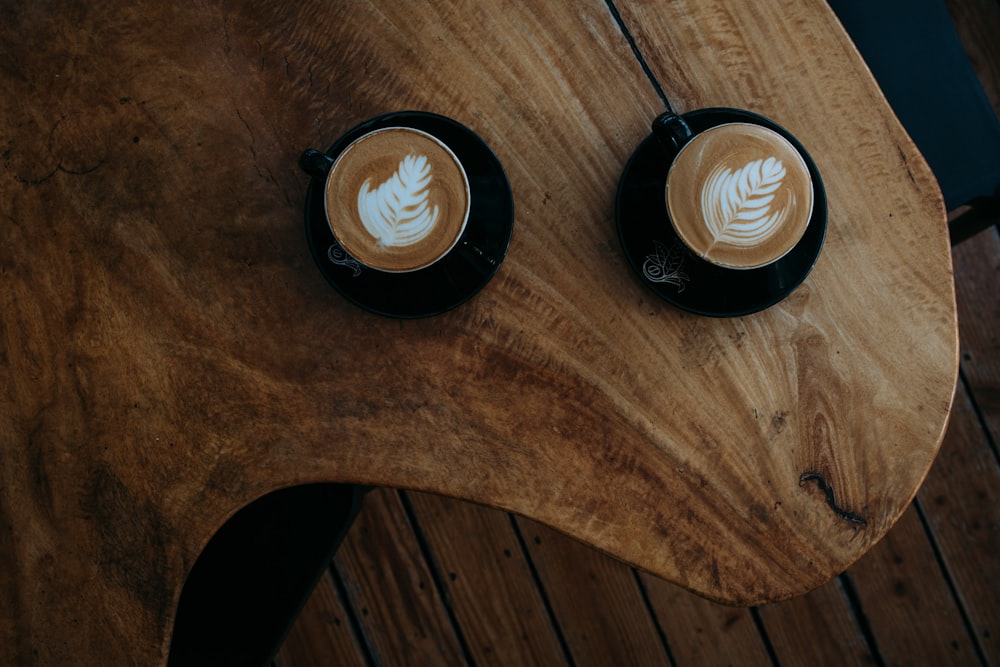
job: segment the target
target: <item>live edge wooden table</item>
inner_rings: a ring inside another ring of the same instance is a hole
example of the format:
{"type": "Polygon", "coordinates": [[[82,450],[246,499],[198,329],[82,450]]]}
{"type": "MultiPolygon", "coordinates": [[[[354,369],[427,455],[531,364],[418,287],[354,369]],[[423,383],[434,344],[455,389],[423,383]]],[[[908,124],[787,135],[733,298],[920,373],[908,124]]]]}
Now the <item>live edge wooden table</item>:
{"type": "Polygon", "coordinates": [[[319,481],[395,486],[444,494],[520,513],[711,599],[747,605],[803,594],[844,570],[889,530],[919,487],[940,445],[957,375],[958,348],[951,264],[942,203],[932,174],[893,116],[851,44],[824,3],[706,1],[380,2],[4,2],[0,12],[0,660],[4,664],[159,664],[166,657],[176,604],[187,574],[207,540],[235,511],[272,490],[319,481]],[[687,314],[661,301],[632,275],[617,240],[612,211],[619,174],[664,104],[658,89],[678,112],[711,106],[741,106],[773,118],[799,137],[822,171],[829,197],[829,232],[820,260],[804,284],[782,303],[756,315],[721,320],[687,314]],[[295,162],[303,148],[322,147],[367,117],[405,108],[449,115],[481,135],[500,157],[515,193],[516,220],[510,252],[494,279],[470,302],[437,318],[403,321],[368,314],[335,294],[314,265],[305,240],[302,214],[307,181],[295,162]]]}

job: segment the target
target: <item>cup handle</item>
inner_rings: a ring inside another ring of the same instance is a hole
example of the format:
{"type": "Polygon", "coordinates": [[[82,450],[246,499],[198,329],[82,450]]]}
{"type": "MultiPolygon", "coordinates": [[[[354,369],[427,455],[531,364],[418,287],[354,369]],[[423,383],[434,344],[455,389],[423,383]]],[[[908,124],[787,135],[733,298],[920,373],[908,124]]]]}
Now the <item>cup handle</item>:
{"type": "Polygon", "coordinates": [[[334,159],[322,152],[312,149],[308,149],[302,153],[299,159],[299,165],[301,169],[314,178],[320,179],[324,179],[329,172],[333,165],[334,159]]]}
{"type": "Polygon", "coordinates": [[[672,153],[679,151],[682,146],[688,142],[694,134],[684,119],[680,116],[671,112],[665,112],[657,117],[652,124],[653,135],[662,148],[672,153]]]}

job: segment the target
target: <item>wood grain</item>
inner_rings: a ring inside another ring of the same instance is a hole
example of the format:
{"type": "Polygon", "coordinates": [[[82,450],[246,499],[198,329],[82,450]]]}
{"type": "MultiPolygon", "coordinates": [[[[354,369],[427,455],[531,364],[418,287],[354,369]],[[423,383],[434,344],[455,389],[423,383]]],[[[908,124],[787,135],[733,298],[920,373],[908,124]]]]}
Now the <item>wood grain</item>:
{"type": "Polygon", "coordinates": [[[803,665],[826,664],[851,665],[880,664],[872,652],[877,648],[869,645],[854,614],[841,577],[807,594],[781,603],[760,607],[759,613],[768,638],[772,644],[777,664],[784,665],[803,665]]]}
{"type": "Polygon", "coordinates": [[[672,665],[708,665],[749,667],[772,664],[761,636],[755,625],[751,610],[721,605],[696,596],[659,578],[643,574],[640,578],[651,608],[668,644],[672,665]]]}
{"type": "Polygon", "coordinates": [[[1000,577],[1000,508],[991,500],[995,489],[1000,488],[1000,468],[995,451],[984,443],[983,431],[973,428],[977,421],[968,394],[962,390],[956,398],[955,415],[938,459],[918,496],[943,562],[947,567],[975,639],[991,664],[1000,664],[1000,592],[994,584],[1000,577]]]}
{"type": "Polygon", "coordinates": [[[326,665],[339,665],[345,667],[365,664],[365,655],[352,631],[349,615],[333,583],[331,574],[327,572],[320,580],[299,616],[287,635],[275,660],[276,667],[322,667],[326,665]]]}
{"type": "MultiPolygon", "coordinates": [[[[647,609],[664,633],[672,665],[760,664],[763,643],[773,647],[773,663],[787,667],[823,664],[870,665],[887,664],[878,648],[883,640],[891,646],[899,640],[900,627],[913,635],[936,623],[938,616],[963,616],[969,640],[981,646],[985,664],[994,665],[997,631],[995,587],[983,583],[997,579],[993,573],[999,562],[994,519],[997,489],[990,469],[997,465],[989,437],[971,405],[975,399],[960,384],[944,444],[918,496],[929,530],[913,538],[920,549],[937,549],[938,564],[952,584],[952,597],[936,598],[940,606],[931,615],[916,615],[892,595],[868,594],[858,588],[860,582],[882,587],[880,579],[859,581],[852,576],[854,569],[868,567],[863,560],[842,576],[805,595],[750,611],[711,603],[651,575],[639,574],[649,602],[636,600],[636,606],[647,609]],[[877,632],[870,627],[869,616],[880,619],[877,632]],[[758,616],[757,632],[753,631],[752,613],[758,616]]],[[[988,333],[1000,327],[1000,311],[970,307],[974,303],[992,303],[996,280],[962,267],[989,266],[987,259],[1000,254],[1000,247],[986,234],[954,249],[959,312],[988,321],[962,328],[963,349],[977,349],[976,332],[988,333]],[[984,299],[968,299],[979,292],[984,299]]],[[[496,551],[480,552],[478,534],[451,532],[454,499],[423,495],[424,504],[437,509],[420,513],[420,532],[449,534],[447,553],[468,552],[467,571],[486,571],[475,579],[491,579],[496,551]]],[[[502,584],[476,593],[484,617],[492,617],[524,584],[518,577],[507,577],[502,584]]],[[[928,567],[908,581],[916,589],[940,590],[942,582],[934,567],[928,567]]],[[[577,597],[570,614],[581,608],[598,615],[610,615],[600,598],[577,597]]],[[[566,579],[580,578],[588,565],[566,556],[559,559],[566,579]]],[[[516,651],[523,640],[519,635],[496,632],[497,652],[516,651]]],[[[930,630],[930,636],[947,654],[953,637],[930,630]]],[[[473,631],[465,625],[471,621],[456,612],[454,621],[469,642],[473,631]]],[[[309,646],[319,660],[325,655],[319,636],[309,646]]],[[[430,562],[443,562],[432,545],[426,555],[430,562]]],[[[487,517],[496,510],[483,510],[485,525],[503,521],[487,517]]],[[[500,620],[507,628],[520,625],[519,618],[500,620]]],[[[908,531],[908,523],[900,523],[893,530],[908,531]]],[[[291,642],[308,640],[302,632],[291,642]]],[[[390,549],[405,550],[407,545],[390,545],[390,549]]],[[[405,662],[404,655],[386,661],[405,662]]],[[[469,579],[460,577],[464,585],[472,588],[469,579]]],[[[565,547],[574,551],[578,546],[571,542],[565,547]]],[[[471,619],[473,629],[481,621],[471,619]]],[[[561,626],[558,615],[552,621],[561,626]]]]}
{"type": "Polygon", "coordinates": [[[419,493],[408,493],[416,519],[428,549],[435,555],[434,565],[457,623],[463,630],[463,638],[473,665],[567,665],[556,629],[553,625],[516,532],[508,515],[465,502],[443,502],[437,497],[419,493]]]}
{"type": "Polygon", "coordinates": [[[878,639],[878,650],[887,665],[931,664],[973,664],[978,658],[975,642],[966,631],[961,610],[952,598],[948,583],[927,537],[916,509],[911,508],[904,514],[896,528],[851,570],[851,578],[855,580],[860,599],[873,632],[878,639]],[[934,623],[922,622],[929,616],[933,616],[934,623]],[[912,631],[919,626],[920,632],[912,631]]]}
{"type": "Polygon", "coordinates": [[[995,501],[996,490],[1000,487],[1000,464],[996,448],[1000,438],[1000,344],[996,324],[1000,319],[995,291],[1000,282],[1000,237],[996,230],[987,230],[954,249],[960,327],[961,331],[963,382],[957,393],[951,421],[941,452],[917,497],[939,546],[940,556],[950,572],[973,634],[991,664],[1000,664],[1000,591],[991,583],[1000,579],[1000,507],[995,501]],[[993,326],[982,325],[991,319],[993,326]]]}
{"type": "Polygon", "coordinates": [[[611,212],[619,173],[662,104],[605,2],[481,3],[299,2],[91,3],[5,2],[0,7],[0,201],[0,458],[0,663],[157,663],[164,659],[179,588],[203,544],[234,511],[272,489],[313,481],[362,482],[452,495],[523,514],[711,598],[745,604],[802,594],[843,570],[886,533],[915,493],[939,446],[957,371],[954,300],[941,201],[928,170],[892,117],[826,9],[783,0],[738,6],[690,1],[618,7],[650,68],[679,110],[724,102],[769,114],[798,134],[821,167],[830,196],[830,232],[824,254],[807,283],[782,305],[752,317],[718,321],[684,315],[657,301],[630,275],[615,238],[611,212]],[[312,264],[300,227],[306,179],[294,164],[302,148],[323,147],[351,125],[379,112],[415,107],[450,115],[482,135],[504,162],[516,197],[517,221],[509,257],[491,284],[469,304],[440,318],[402,323],[367,315],[333,294],[312,264]],[[819,473],[840,507],[865,519],[863,529],[837,515],[816,483],[800,483],[804,473],[819,473]]]}
{"type": "Polygon", "coordinates": [[[405,514],[397,490],[379,489],[368,494],[364,503],[364,513],[358,515],[357,524],[352,527],[352,540],[345,542],[335,557],[335,565],[342,579],[351,605],[358,617],[365,639],[377,661],[382,656],[407,655],[418,664],[457,664],[464,661],[462,645],[450,624],[446,607],[434,585],[433,575],[420,553],[419,545],[405,514]],[[403,595],[389,597],[382,595],[387,590],[399,590],[403,595]],[[397,544],[406,544],[409,548],[401,551],[391,547],[397,544]],[[393,586],[378,585],[385,580],[393,581],[393,586]]]}
{"type": "Polygon", "coordinates": [[[1000,332],[986,323],[1000,312],[1000,303],[987,291],[975,289],[977,285],[997,285],[1000,280],[1000,238],[995,228],[978,235],[955,249],[955,272],[965,280],[963,290],[958,294],[959,316],[962,327],[962,343],[961,348],[964,377],[971,391],[975,393],[977,405],[994,442],[1000,442],[1000,332]]]}
{"type": "Polygon", "coordinates": [[[533,521],[523,519],[518,522],[533,563],[561,629],[574,664],[583,666],[620,665],[669,665],[669,656],[659,630],[643,605],[642,593],[634,573],[622,563],[603,557],[592,549],[533,521]]]}

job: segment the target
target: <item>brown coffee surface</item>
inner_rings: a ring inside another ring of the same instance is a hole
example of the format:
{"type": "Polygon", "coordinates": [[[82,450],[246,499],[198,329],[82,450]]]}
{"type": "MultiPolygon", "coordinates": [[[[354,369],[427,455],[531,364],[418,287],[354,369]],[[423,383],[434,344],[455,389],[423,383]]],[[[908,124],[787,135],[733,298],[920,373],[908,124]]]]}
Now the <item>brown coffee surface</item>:
{"type": "Polygon", "coordinates": [[[363,264],[376,269],[395,272],[410,271],[428,266],[445,255],[454,246],[465,227],[469,209],[469,188],[466,174],[454,154],[439,140],[419,130],[398,127],[378,130],[357,139],[337,158],[327,178],[325,196],[327,218],[334,236],[348,253],[363,264]]]}
{"type": "Polygon", "coordinates": [[[683,147],[669,170],[666,188],[666,201],[671,224],[684,243],[696,254],[715,264],[740,269],[759,267],[781,258],[802,238],[812,214],[813,184],[804,159],[784,137],[768,128],[748,123],[732,123],[711,128],[698,134],[683,147]]]}

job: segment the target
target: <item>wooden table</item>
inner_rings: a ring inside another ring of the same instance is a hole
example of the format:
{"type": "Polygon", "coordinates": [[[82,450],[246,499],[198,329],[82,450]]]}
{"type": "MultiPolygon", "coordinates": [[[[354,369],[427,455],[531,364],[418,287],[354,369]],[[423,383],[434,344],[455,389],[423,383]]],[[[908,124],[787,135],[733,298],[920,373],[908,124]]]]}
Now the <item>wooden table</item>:
{"type": "Polygon", "coordinates": [[[0,157],[0,663],[157,664],[166,656],[174,610],[186,574],[208,538],[235,510],[271,490],[318,480],[424,489],[522,513],[709,598],[749,605],[801,594],[842,571],[885,534],[909,503],[935,456],[950,411],[958,354],[952,275],[943,208],[933,177],[892,115],[850,43],[823,3],[619,2],[466,3],[403,6],[398,2],[47,3],[4,0],[0,25],[0,157]],[[632,275],[619,247],[613,221],[614,194],[624,164],[664,105],[637,54],[676,111],[735,105],[767,115],[792,130],[825,175],[831,220],[825,250],[805,284],[780,305],[751,317],[714,319],[685,314],[660,301],[632,275]],[[491,145],[508,171],[516,203],[516,226],[508,257],[493,281],[468,304],[437,318],[402,322],[365,313],[331,291],[309,256],[301,220],[307,179],[295,165],[301,149],[324,146],[364,118],[402,108],[445,114],[471,127],[491,145]]]}

